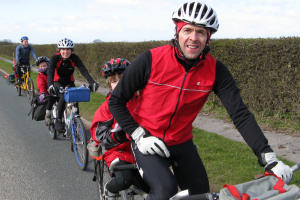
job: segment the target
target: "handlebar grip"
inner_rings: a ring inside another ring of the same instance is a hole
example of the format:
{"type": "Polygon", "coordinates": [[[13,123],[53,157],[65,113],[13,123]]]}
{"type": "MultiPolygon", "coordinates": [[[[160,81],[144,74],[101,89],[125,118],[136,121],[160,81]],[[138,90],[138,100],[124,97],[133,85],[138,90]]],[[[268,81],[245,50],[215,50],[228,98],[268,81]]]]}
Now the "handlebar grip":
{"type": "Polygon", "coordinates": [[[291,167],[292,171],[294,172],[300,169],[300,163],[296,163],[295,165],[291,167]]]}
{"type": "Polygon", "coordinates": [[[131,169],[135,169],[138,167],[134,164],[128,164],[124,165],[118,165],[113,167],[112,170],[113,171],[118,171],[131,169]]]}

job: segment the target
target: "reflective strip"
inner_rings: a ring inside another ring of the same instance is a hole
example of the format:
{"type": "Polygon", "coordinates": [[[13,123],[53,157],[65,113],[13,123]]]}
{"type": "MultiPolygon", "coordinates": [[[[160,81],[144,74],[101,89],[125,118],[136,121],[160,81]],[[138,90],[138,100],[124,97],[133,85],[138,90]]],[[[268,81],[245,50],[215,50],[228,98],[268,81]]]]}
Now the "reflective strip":
{"type": "MultiPolygon", "coordinates": [[[[180,87],[174,86],[167,84],[156,83],[151,81],[148,81],[151,83],[157,85],[166,86],[178,89],[181,89],[180,87]]],[[[211,90],[203,90],[189,89],[181,88],[183,89],[181,90],[190,91],[203,92],[207,93],[213,91],[211,90]]]]}

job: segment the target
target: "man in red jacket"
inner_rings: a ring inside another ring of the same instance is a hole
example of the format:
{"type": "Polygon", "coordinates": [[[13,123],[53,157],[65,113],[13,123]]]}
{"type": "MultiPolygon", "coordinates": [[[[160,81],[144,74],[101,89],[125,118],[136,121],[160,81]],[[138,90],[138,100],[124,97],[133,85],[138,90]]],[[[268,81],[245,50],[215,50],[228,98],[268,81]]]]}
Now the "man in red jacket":
{"type": "Polygon", "coordinates": [[[209,43],[211,35],[215,33],[219,27],[218,19],[215,10],[203,2],[193,1],[195,2],[184,3],[177,9],[173,13],[172,19],[176,26],[176,34],[170,45],[163,46],[149,50],[137,57],[129,67],[113,92],[109,101],[109,109],[123,130],[131,135],[133,152],[140,172],[150,189],[147,199],[164,200],[168,199],[177,192],[177,185],[183,190],[188,189],[191,194],[197,194],[209,192],[209,184],[206,171],[195,146],[192,140],[192,123],[208,98],[209,93],[213,91],[220,99],[230,115],[236,127],[258,158],[260,164],[280,177],[286,182],[290,182],[292,175],[291,168],[277,159],[276,155],[270,147],[267,140],[252,114],[244,104],[240,95],[239,89],[227,67],[209,54],[209,43]],[[136,100],[135,110],[126,107],[126,103],[133,97],[137,90],[140,94],[136,100]],[[174,174],[168,169],[171,163],[174,174]]]}

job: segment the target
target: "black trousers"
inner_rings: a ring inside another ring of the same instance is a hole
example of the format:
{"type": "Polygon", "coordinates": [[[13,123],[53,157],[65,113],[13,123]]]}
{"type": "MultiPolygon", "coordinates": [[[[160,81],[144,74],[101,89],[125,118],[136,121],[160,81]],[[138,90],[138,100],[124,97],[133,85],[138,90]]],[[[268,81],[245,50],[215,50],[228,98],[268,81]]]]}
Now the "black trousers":
{"type": "MultiPolygon", "coordinates": [[[[115,171],[110,182],[107,183],[106,187],[109,191],[113,193],[117,193],[122,190],[129,188],[132,185],[134,185],[139,188],[146,192],[149,192],[149,188],[148,187],[143,180],[136,169],[127,169],[129,170],[125,170],[115,171]]],[[[116,165],[116,166],[130,164],[130,163],[120,160],[116,165]]]]}
{"type": "Polygon", "coordinates": [[[47,101],[46,110],[52,110],[52,108],[55,102],[58,101],[58,98],[54,97],[50,95],[48,96],[47,97],[47,101]]]}
{"type": "Polygon", "coordinates": [[[136,146],[134,142],[132,142],[132,147],[135,158],[141,175],[149,187],[150,191],[147,200],[167,200],[175,194],[177,193],[178,186],[183,190],[188,189],[191,194],[199,194],[209,192],[209,183],[206,171],[204,166],[197,151],[197,149],[192,140],[180,144],[168,147],[171,155],[169,159],[162,157],[158,155],[145,155],[140,152],[136,146]],[[172,165],[173,174],[169,166],[172,165]]]}

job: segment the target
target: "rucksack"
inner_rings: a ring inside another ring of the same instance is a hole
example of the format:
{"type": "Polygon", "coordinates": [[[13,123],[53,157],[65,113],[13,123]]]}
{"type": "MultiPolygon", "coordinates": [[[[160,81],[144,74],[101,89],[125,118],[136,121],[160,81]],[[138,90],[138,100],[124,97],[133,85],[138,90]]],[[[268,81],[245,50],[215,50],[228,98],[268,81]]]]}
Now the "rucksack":
{"type": "Polygon", "coordinates": [[[35,96],[32,100],[31,104],[31,108],[29,113],[27,114],[29,115],[31,114],[33,120],[40,121],[44,120],[45,118],[47,102],[48,101],[46,97],[45,99],[47,100],[40,102],[39,100],[39,96],[35,96]]]}
{"type": "Polygon", "coordinates": [[[14,83],[15,81],[15,73],[14,72],[8,76],[8,82],[10,83],[14,83]]]}

